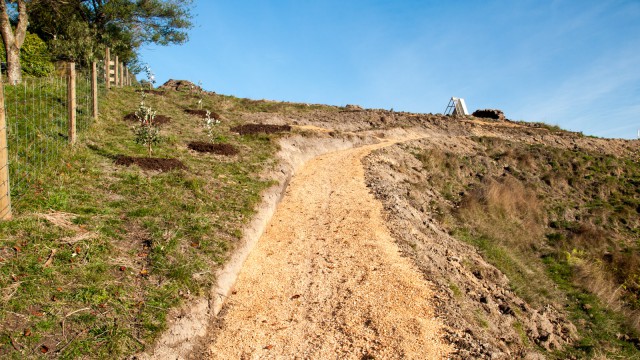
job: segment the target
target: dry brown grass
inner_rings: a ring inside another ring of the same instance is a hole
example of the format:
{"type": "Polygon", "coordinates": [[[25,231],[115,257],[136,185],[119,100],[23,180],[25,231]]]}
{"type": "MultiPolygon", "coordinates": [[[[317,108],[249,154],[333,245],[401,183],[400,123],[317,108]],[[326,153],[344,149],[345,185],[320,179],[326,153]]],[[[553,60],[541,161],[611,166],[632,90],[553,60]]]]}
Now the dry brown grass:
{"type": "Polygon", "coordinates": [[[574,255],[574,260],[571,262],[575,271],[574,276],[576,282],[593,294],[597,296],[604,305],[611,310],[624,314],[628,324],[636,329],[640,329],[640,311],[632,309],[625,305],[624,292],[624,285],[619,285],[619,281],[616,281],[615,277],[605,268],[608,266],[601,262],[596,262],[580,259],[575,259],[574,255]]]}
{"type": "Polygon", "coordinates": [[[460,214],[461,218],[486,235],[499,240],[505,245],[514,246],[519,249],[535,247],[539,246],[544,234],[544,222],[542,205],[533,191],[527,190],[520,181],[511,177],[507,177],[499,181],[491,180],[485,181],[465,198],[460,207],[460,214]]]}

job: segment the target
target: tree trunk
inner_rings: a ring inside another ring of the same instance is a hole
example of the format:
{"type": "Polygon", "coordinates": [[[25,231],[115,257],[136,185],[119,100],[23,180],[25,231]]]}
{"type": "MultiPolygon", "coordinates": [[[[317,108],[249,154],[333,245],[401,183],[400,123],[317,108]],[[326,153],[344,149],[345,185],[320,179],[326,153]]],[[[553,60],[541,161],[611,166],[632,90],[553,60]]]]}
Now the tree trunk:
{"type": "Polygon", "coordinates": [[[17,0],[18,8],[18,21],[14,31],[8,16],[6,0],[0,0],[0,34],[2,37],[7,56],[7,64],[8,80],[10,84],[16,84],[22,81],[21,73],[20,54],[20,48],[22,47],[26,34],[28,18],[25,0],[17,0]]]}
{"type": "Polygon", "coordinates": [[[22,79],[21,73],[20,54],[20,49],[15,47],[7,48],[7,76],[9,84],[16,84],[21,83],[22,79]]]}

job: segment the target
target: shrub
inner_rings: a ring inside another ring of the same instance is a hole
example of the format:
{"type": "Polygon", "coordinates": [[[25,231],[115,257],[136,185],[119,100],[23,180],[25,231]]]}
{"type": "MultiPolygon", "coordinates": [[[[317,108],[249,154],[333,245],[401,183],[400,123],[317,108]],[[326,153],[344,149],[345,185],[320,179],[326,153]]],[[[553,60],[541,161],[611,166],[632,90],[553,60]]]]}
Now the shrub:
{"type": "MultiPolygon", "coordinates": [[[[50,75],[54,70],[54,65],[48,48],[45,42],[35,34],[27,33],[22,47],[20,53],[20,60],[23,74],[38,77],[42,77],[50,75]]],[[[0,59],[2,62],[6,62],[6,54],[4,51],[0,51],[0,59]]]]}

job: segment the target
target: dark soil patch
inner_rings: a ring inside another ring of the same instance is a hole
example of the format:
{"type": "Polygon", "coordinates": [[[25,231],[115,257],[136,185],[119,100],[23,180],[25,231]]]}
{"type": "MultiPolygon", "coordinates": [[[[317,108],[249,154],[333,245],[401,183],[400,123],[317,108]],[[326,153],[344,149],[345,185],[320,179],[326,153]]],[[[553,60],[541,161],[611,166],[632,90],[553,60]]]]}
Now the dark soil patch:
{"type": "Polygon", "coordinates": [[[239,133],[240,135],[262,133],[268,134],[273,133],[287,132],[291,131],[291,125],[281,125],[259,124],[246,124],[230,128],[231,131],[239,133]]]}
{"type": "MultiPolygon", "coordinates": [[[[207,118],[206,117],[207,110],[203,109],[185,109],[184,112],[191,115],[195,115],[203,118],[207,118]]],[[[222,119],[221,118],[221,117],[218,113],[212,112],[210,112],[210,117],[216,120],[222,119]]]]}
{"type": "Polygon", "coordinates": [[[156,115],[153,122],[158,125],[163,125],[168,123],[171,122],[171,118],[167,116],[163,115],[156,115]]]}
{"type": "MultiPolygon", "coordinates": [[[[171,122],[172,118],[164,115],[156,115],[154,118],[154,123],[157,125],[163,125],[171,122]]],[[[137,122],[138,118],[135,113],[129,113],[124,116],[124,120],[127,121],[133,121],[137,122]]]]}
{"type": "Polygon", "coordinates": [[[153,170],[168,171],[176,169],[186,169],[186,167],[180,160],[176,159],[155,158],[141,157],[133,157],[120,155],[115,159],[115,164],[118,165],[129,166],[134,164],[145,170],[153,170]]]}
{"type": "Polygon", "coordinates": [[[138,121],[138,119],[135,113],[129,113],[125,115],[123,119],[126,121],[138,121]]]}
{"type": "Polygon", "coordinates": [[[195,142],[191,142],[188,144],[188,148],[199,152],[213,153],[215,154],[231,156],[239,153],[239,150],[234,146],[230,144],[218,143],[211,143],[199,141],[195,142]]]}
{"type": "Polygon", "coordinates": [[[155,95],[164,96],[165,94],[165,92],[160,90],[148,89],[143,89],[139,90],[135,90],[138,92],[143,92],[147,94],[151,94],[155,95]]]}

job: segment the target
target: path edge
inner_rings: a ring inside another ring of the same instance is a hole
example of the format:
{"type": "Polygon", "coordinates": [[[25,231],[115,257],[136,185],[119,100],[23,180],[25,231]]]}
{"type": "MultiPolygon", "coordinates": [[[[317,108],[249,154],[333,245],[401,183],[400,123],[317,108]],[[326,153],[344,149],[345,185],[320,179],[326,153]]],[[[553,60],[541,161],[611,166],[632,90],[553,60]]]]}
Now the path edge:
{"type": "Polygon", "coordinates": [[[216,281],[209,292],[209,296],[189,301],[169,315],[168,328],[147,351],[132,356],[131,360],[164,359],[188,359],[190,354],[196,349],[199,340],[208,334],[210,325],[223,307],[226,299],[231,293],[243,264],[261,236],[285,194],[291,179],[302,166],[315,157],[337,151],[345,150],[379,142],[378,133],[367,131],[343,138],[325,137],[311,138],[299,135],[283,138],[279,142],[280,150],[276,156],[278,160],[277,168],[267,176],[278,183],[264,191],[252,219],[243,229],[243,235],[238,245],[222,268],[216,270],[216,281]]]}

